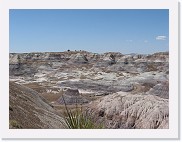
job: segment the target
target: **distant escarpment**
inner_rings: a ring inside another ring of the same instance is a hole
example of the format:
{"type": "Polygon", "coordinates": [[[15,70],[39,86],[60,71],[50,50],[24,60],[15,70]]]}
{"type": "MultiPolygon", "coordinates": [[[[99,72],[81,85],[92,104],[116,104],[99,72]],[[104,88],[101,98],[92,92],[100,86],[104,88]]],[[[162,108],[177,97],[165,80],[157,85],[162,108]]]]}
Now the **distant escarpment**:
{"type": "Polygon", "coordinates": [[[20,76],[23,75],[27,75],[29,76],[37,73],[41,67],[45,67],[47,71],[48,70],[52,70],[55,69],[59,66],[60,67],[64,65],[64,64],[68,64],[73,66],[77,64],[86,64],[91,67],[98,68],[105,68],[112,71],[119,71],[119,70],[132,72],[136,72],[157,71],[157,70],[164,71],[168,71],[168,65],[167,63],[169,59],[169,55],[168,52],[164,52],[152,54],[151,55],[133,54],[125,55],[118,52],[109,52],[102,54],[93,53],[84,51],[69,51],[65,52],[47,52],[43,53],[39,52],[35,53],[10,53],[10,62],[9,60],[10,68],[10,75],[20,76]],[[113,66],[114,67],[109,67],[109,66],[113,66]]]}

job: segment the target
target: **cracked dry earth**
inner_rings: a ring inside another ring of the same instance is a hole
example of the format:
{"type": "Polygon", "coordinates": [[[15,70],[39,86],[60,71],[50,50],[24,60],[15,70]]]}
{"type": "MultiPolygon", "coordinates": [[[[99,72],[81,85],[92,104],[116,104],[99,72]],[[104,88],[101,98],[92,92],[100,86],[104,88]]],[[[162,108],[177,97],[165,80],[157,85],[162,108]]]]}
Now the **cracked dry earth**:
{"type": "Polygon", "coordinates": [[[83,51],[67,51],[63,52],[26,53],[10,53],[9,58],[10,90],[10,105],[9,110],[10,128],[30,128],[34,129],[41,128],[45,129],[52,128],[65,128],[63,116],[64,108],[64,101],[61,99],[63,94],[66,103],[70,109],[74,108],[76,103],[81,104],[84,108],[84,110],[90,113],[98,123],[104,122],[104,128],[125,129],[165,129],[169,128],[169,56],[169,52],[162,52],[149,55],[135,54],[129,54],[125,55],[117,52],[111,52],[100,54],[83,51]]]}

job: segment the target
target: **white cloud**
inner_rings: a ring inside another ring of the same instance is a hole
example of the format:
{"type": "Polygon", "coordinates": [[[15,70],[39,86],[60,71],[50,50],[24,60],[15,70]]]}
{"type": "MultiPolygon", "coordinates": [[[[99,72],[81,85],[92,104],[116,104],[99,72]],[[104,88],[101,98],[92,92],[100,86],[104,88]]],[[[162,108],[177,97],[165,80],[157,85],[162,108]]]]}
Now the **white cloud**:
{"type": "Polygon", "coordinates": [[[167,37],[165,36],[158,36],[157,35],[156,40],[166,40],[167,37]]]}

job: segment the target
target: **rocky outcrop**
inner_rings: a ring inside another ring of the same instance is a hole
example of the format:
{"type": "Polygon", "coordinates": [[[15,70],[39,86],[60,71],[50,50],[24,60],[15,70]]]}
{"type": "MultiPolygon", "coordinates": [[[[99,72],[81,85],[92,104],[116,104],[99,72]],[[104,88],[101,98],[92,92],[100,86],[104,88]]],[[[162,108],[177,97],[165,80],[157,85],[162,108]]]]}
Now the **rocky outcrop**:
{"type": "Polygon", "coordinates": [[[78,81],[70,81],[58,82],[58,86],[62,86],[66,87],[82,89],[83,90],[87,90],[91,91],[96,92],[95,95],[99,95],[103,94],[103,95],[116,92],[121,91],[128,92],[133,90],[134,88],[133,84],[128,82],[126,83],[120,83],[122,84],[118,83],[119,84],[115,83],[115,84],[111,82],[99,81],[82,80],[78,81]]]}
{"type": "Polygon", "coordinates": [[[9,127],[12,128],[32,129],[44,129],[53,128],[51,129],[60,128],[66,128],[66,126],[63,118],[57,115],[54,109],[47,103],[45,99],[40,96],[37,92],[31,89],[21,85],[11,82],[10,81],[9,96],[9,127]]]}
{"type": "Polygon", "coordinates": [[[126,129],[166,129],[170,126],[168,126],[169,120],[168,100],[156,96],[150,95],[132,95],[129,93],[123,92],[119,92],[114,94],[106,96],[96,101],[90,103],[88,108],[87,111],[91,113],[95,118],[99,122],[105,123],[104,124],[106,128],[112,128],[117,129],[115,128],[126,129]]]}
{"type": "Polygon", "coordinates": [[[162,98],[169,99],[169,83],[168,82],[159,84],[156,85],[147,92],[147,94],[154,95],[158,96],[162,98]]]}
{"type": "Polygon", "coordinates": [[[39,72],[37,71],[37,67],[33,67],[32,64],[24,63],[20,63],[18,64],[10,64],[9,67],[9,72],[10,76],[26,76],[33,77],[35,73],[39,72]]]}
{"type": "Polygon", "coordinates": [[[116,63],[116,56],[115,58],[116,54],[109,53],[111,54],[107,53],[108,54],[105,53],[103,57],[103,62],[105,62],[109,65],[117,64],[116,63]]]}
{"type": "Polygon", "coordinates": [[[126,55],[124,56],[117,61],[120,62],[121,62],[125,64],[129,64],[133,63],[134,59],[132,55],[126,55]]]}
{"type": "Polygon", "coordinates": [[[77,104],[84,104],[90,102],[88,100],[81,96],[78,90],[79,89],[68,89],[64,92],[63,96],[62,96],[58,99],[58,103],[63,104],[64,106],[64,104],[68,105],[77,104]]]}
{"type": "Polygon", "coordinates": [[[82,63],[87,63],[88,61],[88,60],[86,56],[87,55],[85,55],[78,53],[78,54],[71,56],[69,62],[82,63]]]}
{"type": "MultiPolygon", "coordinates": [[[[71,67],[74,65],[79,64],[83,64],[87,63],[89,65],[87,66],[92,66],[95,68],[109,68],[111,65],[111,71],[118,71],[135,72],[158,71],[165,71],[169,72],[169,68],[168,63],[169,56],[167,52],[161,53],[157,53],[150,55],[146,55],[134,54],[124,55],[118,52],[110,52],[102,54],[98,54],[84,51],[69,51],[65,52],[48,52],[42,53],[38,52],[32,53],[10,53],[9,57],[10,69],[10,75],[13,75],[18,76],[35,74],[40,66],[44,66],[50,64],[50,66],[53,62],[59,64],[67,64],[71,67]],[[114,66],[112,70],[112,68],[113,64],[114,66]]],[[[51,66],[51,69],[52,68],[57,69],[60,67],[51,66]]]]}
{"type": "Polygon", "coordinates": [[[101,61],[108,60],[111,56],[112,55],[115,59],[115,61],[120,62],[124,62],[126,58],[128,61],[128,63],[136,62],[168,62],[169,58],[169,53],[167,52],[163,52],[155,53],[150,55],[134,54],[130,54],[124,55],[118,52],[108,52],[103,54],[93,53],[85,51],[66,51],[64,52],[42,52],[24,53],[10,53],[9,57],[10,61],[10,64],[17,63],[20,59],[22,62],[31,61],[67,61],[70,59],[74,61],[80,59],[84,61],[88,60],[89,61],[101,61]],[[84,58],[86,57],[87,59],[84,58]]]}
{"type": "Polygon", "coordinates": [[[159,53],[155,53],[151,55],[146,56],[146,58],[148,61],[159,62],[168,62],[169,60],[169,52],[157,52],[159,53]]]}

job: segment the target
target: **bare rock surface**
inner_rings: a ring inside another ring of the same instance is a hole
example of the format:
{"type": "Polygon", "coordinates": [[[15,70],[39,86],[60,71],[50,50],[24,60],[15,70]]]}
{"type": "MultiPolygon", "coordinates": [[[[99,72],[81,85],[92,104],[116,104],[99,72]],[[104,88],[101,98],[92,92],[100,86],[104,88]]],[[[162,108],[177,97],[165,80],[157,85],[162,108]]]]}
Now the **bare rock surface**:
{"type": "Polygon", "coordinates": [[[169,99],[169,83],[161,83],[163,84],[158,84],[156,85],[147,92],[147,94],[154,95],[158,96],[162,98],[169,99]]]}
{"type": "Polygon", "coordinates": [[[11,82],[10,83],[10,88],[9,92],[10,98],[9,112],[10,112],[9,116],[10,122],[10,128],[14,128],[33,129],[38,129],[59,128],[65,128],[65,123],[62,117],[61,117],[56,114],[54,109],[47,103],[45,99],[39,96],[37,92],[31,89],[21,85],[11,82]]]}
{"type": "Polygon", "coordinates": [[[17,118],[17,121],[21,123],[22,126],[28,128],[32,127],[37,128],[62,128],[62,124],[58,124],[58,119],[61,120],[64,102],[63,97],[68,107],[75,106],[75,103],[84,104],[84,107],[87,106],[94,112],[94,116],[97,116],[99,121],[106,120],[106,128],[151,128],[168,128],[168,120],[169,78],[169,52],[162,52],[151,54],[138,54],[134,53],[128,54],[124,54],[117,52],[97,53],[93,53],[81,50],[77,51],[72,51],[68,50],[63,52],[44,52],[22,53],[10,53],[9,58],[9,67],[10,81],[15,82],[10,84],[10,101],[17,108],[10,112],[10,118],[13,119],[17,118]],[[28,117],[32,121],[28,125],[28,117]],[[56,115],[58,111],[60,116],[56,115]],[[54,106],[54,110],[50,105],[54,106]],[[27,105],[27,109],[23,108],[27,105]],[[20,116],[25,119],[20,119],[20,116]]]}
{"type": "Polygon", "coordinates": [[[58,103],[63,104],[64,106],[64,104],[69,105],[72,104],[70,105],[75,104],[82,104],[90,102],[89,101],[80,95],[79,91],[77,90],[79,89],[67,89],[63,95],[64,96],[62,96],[58,99],[58,103]]]}
{"type": "Polygon", "coordinates": [[[169,113],[168,106],[168,100],[156,96],[150,95],[132,95],[129,93],[123,92],[119,92],[104,97],[100,99],[90,103],[87,111],[91,112],[96,119],[101,122],[104,122],[106,128],[111,128],[136,129],[157,129],[168,128],[169,113]]]}
{"type": "Polygon", "coordinates": [[[78,88],[83,90],[87,90],[91,91],[98,92],[98,94],[103,93],[109,93],[107,94],[119,91],[126,91],[124,92],[132,91],[134,87],[133,86],[131,83],[129,83],[115,84],[112,82],[96,81],[84,80],[80,80],[82,81],[66,81],[58,83],[60,86],[64,86],[72,88],[78,88]]]}

